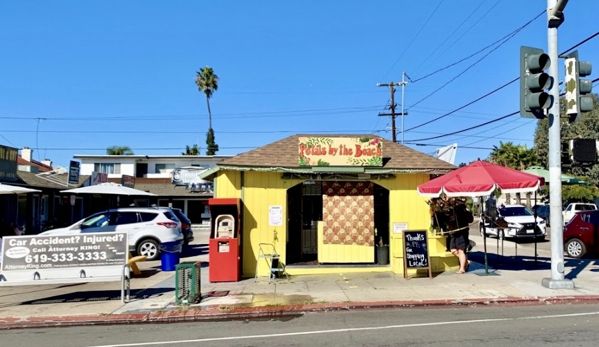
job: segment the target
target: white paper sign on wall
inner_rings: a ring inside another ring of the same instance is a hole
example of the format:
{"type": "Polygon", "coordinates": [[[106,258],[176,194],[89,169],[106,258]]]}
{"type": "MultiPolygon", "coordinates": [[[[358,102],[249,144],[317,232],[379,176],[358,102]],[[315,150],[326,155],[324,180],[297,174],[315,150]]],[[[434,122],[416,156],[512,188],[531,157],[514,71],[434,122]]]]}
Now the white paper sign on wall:
{"type": "Polygon", "coordinates": [[[282,226],[283,224],[282,211],[282,206],[280,205],[273,205],[269,206],[269,226],[282,226]]]}

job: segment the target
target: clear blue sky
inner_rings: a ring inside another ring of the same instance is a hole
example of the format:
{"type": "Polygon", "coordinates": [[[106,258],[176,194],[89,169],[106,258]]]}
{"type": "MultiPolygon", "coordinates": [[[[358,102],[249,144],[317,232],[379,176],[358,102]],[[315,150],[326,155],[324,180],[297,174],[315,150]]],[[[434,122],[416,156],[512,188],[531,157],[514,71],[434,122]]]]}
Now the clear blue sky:
{"type": "MultiPolygon", "coordinates": [[[[406,144],[428,154],[440,146],[458,143],[459,148],[456,163],[487,157],[492,147],[501,141],[532,146],[536,121],[515,116],[456,135],[424,140],[479,124],[519,110],[518,81],[484,99],[445,118],[410,131],[406,130],[464,105],[519,76],[519,46],[524,45],[547,48],[546,14],[542,15],[503,44],[494,45],[463,62],[424,79],[418,79],[462,59],[502,39],[541,13],[546,8],[546,0],[310,1],[53,1],[1,1],[0,6],[0,144],[34,148],[34,159],[50,158],[55,165],[66,166],[74,154],[104,154],[109,145],[130,146],[136,154],[181,154],[186,145],[199,144],[205,153],[205,136],[208,125],[206,102],[194,83],[195,71],[206,65],[213,67],[221,82],[211,101],[218,154],[237,154],[298,133],[374,133],[391,139],[389,117],[379,117],[389,99],[389,90],[375,84],[401,80],[402,70],[414,81],[405,87],[405,106],[409,113],[404,122],[406,144]],[[433,146],[416,146],[412,143],[425,143],[433,146]],[[454,78],[447,86],[428,96],[454,78]]],[[[566,7],[566,21],[559,29],[559,52],[598,32],[599,0],[573,0],[566,7]]],[[[592,62],[599,70],[599,37],[578,47],[581,58],[592,62]]],[[[401,101],[401,89],[395,94],[399,108],[401,101]]],[[[398,136],[401,140],[401,121],[398,117],[398,136]]],[[[563,61],[558,62],[563,76],[563,61]]]]}

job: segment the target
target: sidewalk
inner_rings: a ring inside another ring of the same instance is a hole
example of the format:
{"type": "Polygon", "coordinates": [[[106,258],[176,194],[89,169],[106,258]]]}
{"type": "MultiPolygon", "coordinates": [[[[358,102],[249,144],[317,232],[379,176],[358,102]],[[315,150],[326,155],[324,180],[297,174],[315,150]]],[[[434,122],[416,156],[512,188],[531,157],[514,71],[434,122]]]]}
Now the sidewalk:
{"type": "MultiPolygon", "coordinates": [[[[566,278],[574,280],[575,290],[546,289],[541,284],[542,278],[551,277],[549,258],[539,250],[536,264],[530,252],[530,245],[521,245],[517,258],[512,258],[507,246],[504,258],[488,255],[490,265],[488,276],[483,265],[482,238],[472,235],[477,244],[470,256],[473,261],[468,273],[459,275],[452,271],[436,275],[431,279],[424,277],[407,279],[392,273],[361,273],[291,277],[289,281],[280,278],[269,285],[268,278],[248,279],[233,283],[208,283],[208,267],[202,268],[201,278],[202,300],[196,304],[181,307],[174,302],[174,272],[159,272],[159,262],[147,262],[141,265],[146,277],[132,279],[132,302],[123,305],[120,301],[119,283],[96,283],[70,286],[4,287],[0,290],[0,329],[53,326],[155,322],[192,321],[291,315],[323,311],[356,309],[475,305],[529,305],[534,304],[599,302],[599,260],[565,260],[566,278]]],[[[206,244],[197,244],[192,250],[191,255],[181,261],[202,261],[207,264],[206,244]]],[[[488,239],[488,252],[494,251],[495,239],[488,239]]]]}

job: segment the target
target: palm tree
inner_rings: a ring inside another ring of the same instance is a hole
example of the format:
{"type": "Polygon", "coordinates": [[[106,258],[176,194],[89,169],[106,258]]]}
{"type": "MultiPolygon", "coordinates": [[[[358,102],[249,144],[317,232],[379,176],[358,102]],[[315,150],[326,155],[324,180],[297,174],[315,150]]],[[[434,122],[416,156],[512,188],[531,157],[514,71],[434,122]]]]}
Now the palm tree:
{"type": "Polygon", "coordinates": [[[107,148],[106,153],[106,154],[111,155],[134,155],[134,153],[129,146],[112,146],[107,148]]]}
{"type": "Polygon", "coordinates": [[[185,152],[182,152],[182,155],[199,155],[200,153],[200,149],[197,144],[194,144],[191,148],[188,144],[186,147],[186,148],[185,152]]]}
{"type": "Polygon", "coordinates": [[[218,146],[215,142],[214,137],[214,132],[212,128],[212,121],[211,110],[209,101],[213,94],[218,88],[218,84],[219,78],[214,72],[212,68],[208,66],[203,67],[196,74],[195,82],[197,86],[199,91],[204,93],[206,97],[209,119],[209,126],[208,130],[206,144],[207,142],[207,155],[214,155],[218,150],[218,146]]]}

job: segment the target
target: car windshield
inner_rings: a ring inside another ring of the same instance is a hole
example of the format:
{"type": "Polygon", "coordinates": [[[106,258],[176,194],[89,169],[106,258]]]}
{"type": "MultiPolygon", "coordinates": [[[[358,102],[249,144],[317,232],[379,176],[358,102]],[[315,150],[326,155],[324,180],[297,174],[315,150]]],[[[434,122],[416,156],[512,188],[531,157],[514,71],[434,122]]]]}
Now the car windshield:
{"type": "Polygon", "coordinates": [[[505,217],[516,216],[530,216],[534,214],[524,206],[517,206],[515,207],[505,207],[500,209],[500,214],[505,217]]]}

